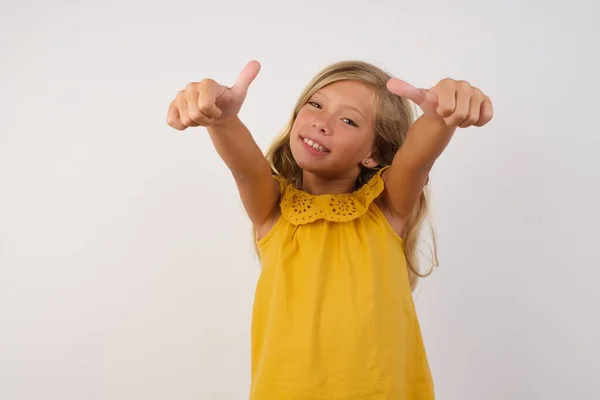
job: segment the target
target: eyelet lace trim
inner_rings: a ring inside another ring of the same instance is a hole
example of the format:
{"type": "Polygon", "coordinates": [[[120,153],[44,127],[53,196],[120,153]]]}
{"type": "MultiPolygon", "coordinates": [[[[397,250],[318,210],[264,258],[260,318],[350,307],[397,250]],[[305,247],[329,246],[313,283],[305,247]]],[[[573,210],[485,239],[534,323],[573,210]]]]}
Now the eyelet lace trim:
{"type": "Polygon", "coordinates": [[[293,184],[280,176],[274,175],[274,177],[280,184],[281,195],[280,204],[282,215],[291,223],[295,225],[310,223],[319,219],[323,219],[334,222],[346,222],[357,218],[366,213],[370,204],[384,191],[384,182],[380,174],[387,168],[382,168],[366,183],[359,189],[351,193],[334,195],[328,194],[314,195],[300,189],[295,188],[293,184]]]}

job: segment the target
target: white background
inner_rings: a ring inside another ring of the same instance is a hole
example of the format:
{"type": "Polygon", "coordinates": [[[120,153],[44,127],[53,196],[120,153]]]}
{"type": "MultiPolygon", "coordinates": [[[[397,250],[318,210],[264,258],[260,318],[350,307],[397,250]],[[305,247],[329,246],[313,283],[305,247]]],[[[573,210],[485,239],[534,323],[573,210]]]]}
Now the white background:
{"type": "Polygon", "coordinates": [[[250,228],[230,176],[202,128],[178,132],[165,125],[169,101],[189,82],[211,77],[229,86],[247,61],[256,58],[263,66],[240,115],[264,150],[283,127],[302,88],[317,71],[331,62],[349,58],[367,60],[420,87],[430,87],[446,76],[470,81],[492,97],[496,115],[489,127],[460,130],[432,173],[432,216],[440,247],[440,268],[421,285],[415,296],[439,400],[600,398],[597,363],[600,358],[599,227],[600,199],[598,47],[600,30],[594,26],[600,8],[595,1],[322,1],[308,0],[292,3],[225,1],[108,1],[100,2],[3,0],[0,4],[0,394],[2,400],[247,399],[249,380],[249,333],[254,286],[260,270],[253,252],[250,228]]]}

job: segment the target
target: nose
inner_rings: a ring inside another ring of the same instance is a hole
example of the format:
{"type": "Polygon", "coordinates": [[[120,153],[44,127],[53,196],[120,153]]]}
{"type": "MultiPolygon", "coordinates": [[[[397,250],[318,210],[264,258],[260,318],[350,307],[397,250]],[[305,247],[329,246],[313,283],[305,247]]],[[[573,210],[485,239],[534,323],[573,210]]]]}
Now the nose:
{"type": "Polygon", "coordinates": [[[321,118],[313,121],[312,126],[322,134],[325,135],[330,135],[332,132],[327,119],[321,118]]]}

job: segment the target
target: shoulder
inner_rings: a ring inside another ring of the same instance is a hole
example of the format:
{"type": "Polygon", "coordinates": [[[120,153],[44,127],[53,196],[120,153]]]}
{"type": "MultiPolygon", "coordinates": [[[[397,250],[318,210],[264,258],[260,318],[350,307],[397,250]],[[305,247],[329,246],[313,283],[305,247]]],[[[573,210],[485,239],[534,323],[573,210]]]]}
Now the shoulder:
{"type": "Polygon", "coordinates": [[[380,196],[373,202],[377,207],[392,229],[400,238],[405,239],[406,233],[406,219],[400,217],[395,215],[391,210],[384,200],[382,196],[380,196]]]}
{"type": "Polygon", "coordinates": [[[383,168],[376,172],[364,185],[352,193],[337,195],[313,195],[297,188],[292,182],[274,173],[273,177],[279,184],[280,191],[279,206],[274,214],[265,223],[255,227],[258,239],[265,237],[275,226],[281,218],[290,224],[296,226],[306,225],[319,220],[323,220],[331,222],[347,222],[360,218],[368,212],[372,205],[376,206],[396,233],[400,236],[404,236],[405,221],[395,216],[384,200],[384,196],[381,196],[385,189],[384,175],[388,168],[383,168]]]}
{"type": "MultiPolygon", "coordinates": [[[[279,204],[278,204],[271,216],[261,224],[256,224],[254,227],[256,240],[259,241],[263,239],[273,228],[281,216],[281,210],[279,204]]],[[[275,184],[278,185],[279,190],[279,194],[278,203],[280,203],[283,196],[287,189],[292,183],[274,172],[272,174],[272,178],[275,184]]]]}
{"type": "Polygon", "coordinates": [[[255,226],[256,236],[256,240],[260,241],[261,240],[268,235],[271,230],[275,227],[275,225],[281,216],[281,212],[279,208],[277,208],[273,215],[266,221],[262,224],[255,226]]]}
{"type": "Polygon", "coordinates": [[[404,218],[394,213],[386,200],[385,192],[387,191],[387,181],[391,167],[388,166],[381,169],[378,173],[378,178],[381,182],[383,189],[381,193],[374,202],[396,234],[402,238],[405,238],[406,234],[406,226],[407,220],[404,218]]]}

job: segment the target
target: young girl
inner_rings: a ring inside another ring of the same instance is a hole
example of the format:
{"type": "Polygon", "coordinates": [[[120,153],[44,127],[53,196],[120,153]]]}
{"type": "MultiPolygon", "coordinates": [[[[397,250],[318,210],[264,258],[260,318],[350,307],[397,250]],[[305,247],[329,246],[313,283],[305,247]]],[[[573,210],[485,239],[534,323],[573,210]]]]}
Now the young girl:
{"type": "Polygon", "coordinates": [[[244,206],[253,225],[262,268],[256,291],[252,327],[252,374],[250,400],[326,399],[363,400],[417,400],[434,398],[433,384],[411,293],[419,273],[416,248],[420,225],[426,212],[425,188],[432,167],[458,127],[481,126],[490,121],[493,113],[490,98],[465,81],[444,79],[429,90],[418,89],[365,62],[339,62],[321,71],[300,95],[289,124],[265,157],[237,115],[261,65],[254,61],[247,64],[232,87],[225,87],[209,79],[190,84],[178,94],[168,110],[168,124],[178,130],[204,125],[217,151],[233,175],[244,206]],[[423,115],[413,122],[410,101],[422,109],[423,115]]]}

